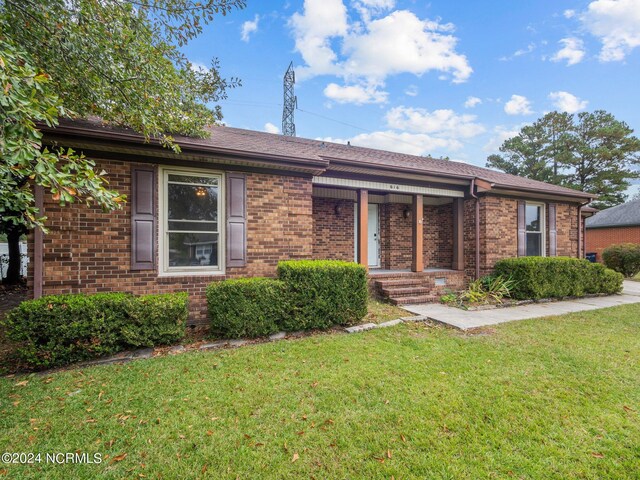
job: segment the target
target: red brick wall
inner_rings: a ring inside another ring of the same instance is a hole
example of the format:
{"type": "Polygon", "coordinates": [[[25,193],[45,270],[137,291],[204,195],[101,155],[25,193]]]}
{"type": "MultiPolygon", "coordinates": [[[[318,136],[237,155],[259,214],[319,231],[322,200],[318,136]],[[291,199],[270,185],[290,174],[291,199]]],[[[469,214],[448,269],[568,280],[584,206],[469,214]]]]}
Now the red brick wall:
{"type": "Polygon", "coordinates": [[[317,259],[331,259],[349,261],[353,261],[355,252],[354,237],[354,201],[313,197],[313,257],[317,259]],[[340,204],[340,214],[336,213],[336,208],[340,204]]]}
{"type": "Polygon", "coordinates": [[[410,205],[393,203],[379,205],[380,219],[381,267],[387,269],[410,269],[412,264],[412,222],[411,217],[405,218],[403,213],[406,208],[411,208],[410,205]]]}
{"type": "Polygon", "coordinates": [[[633,226],[631,227],[592,228],[586,229],[586,252],[590,253],[594,252],[597,253],[597,260],[602,263],[602,253],[605,248],[613,244],[626,243],[640,243],[640,226],[633,226]]]}
{"type": "Polygon", "coordinates": [[[446,205],[435,206],[425,205],[424,210],[424,214],[423,233],[424,237],[423,254],[425,268],[452,268],[453,258],[453,213],[452,204],[444,204],[446,205]]]}
{"type": "MultiPolygon", "coordinates": [[[[226,278],[263,275],[274,276],[278,260],[293,258],[310,258],[312,254],[312,237],[311,178],[249,173],[247,177],[247,263],[245,267],[227,268],[225,276],[216,275],[159,277],[156,271],[130,271],[130,208],[128,203],[122,211],[103,213],[98,209],[77,205],[61,208],[49,198],[45,198],[44,212],[48,217],[49,232],[44,239],[43,294],[114,291],[124,291],[138,294],[186,291],[190,294],[190,322],[201,324],[206,323],[205,289],[208,283],[226,278]]],[[[110,187],[131,198],[130,184],[132,164],[118,161],[97,161],[97,168],[107,170],[110,187]]],[[[30,288],[33,282],[33,261],[30,261],[30,288]]],[[[33,253],[33,239],[31,235],[29,251],[33,253]]]]}
{"type": "MultiPolygon", "coordinates": [[[[498,260],[517,256],[517,199],[506,197],[486,195],[480,197],[480,275],[489,274],[498,260]]],[[[578,205],[554,202],[557,206],[557,255],[576,257],[578,244],[578,205]]],[[[464,201],[464,244],[465,274],[471,280],[475,275],[475,200],[469,199],[464,201]]],[[[547,249],[548,247],[548,220],[547,223],[547,249]]]]}

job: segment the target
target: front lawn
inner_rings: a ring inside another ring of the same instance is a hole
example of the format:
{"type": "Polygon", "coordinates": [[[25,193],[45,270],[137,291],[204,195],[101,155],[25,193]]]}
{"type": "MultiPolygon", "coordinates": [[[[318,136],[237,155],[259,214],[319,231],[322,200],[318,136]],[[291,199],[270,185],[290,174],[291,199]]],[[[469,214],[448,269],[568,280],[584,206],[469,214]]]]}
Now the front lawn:
{"type": "Polygon", "coordinates": [[[0,379],[0,450],[12,452],[76,452],[104,454],[103,464],[19,466],[0,464],[0,472],[11,478],[385,478],[522,478],[526,479],[571,478],[638,478],[640,459],[640,304],[558,317],[507,324],[474,335],[426,324],[409,324],[352,335],[330,334],[230,350],[169,356],[122,365],[0,379]]]}
{"type": "Polygon", "coordinates": [[[413,316],[413,314],[399,307],[372,297],[370,297],[368,301],[368,312],[364,319],[359,323],[382,323],[390,320],[394,320],[402,317],[413,316]]]}

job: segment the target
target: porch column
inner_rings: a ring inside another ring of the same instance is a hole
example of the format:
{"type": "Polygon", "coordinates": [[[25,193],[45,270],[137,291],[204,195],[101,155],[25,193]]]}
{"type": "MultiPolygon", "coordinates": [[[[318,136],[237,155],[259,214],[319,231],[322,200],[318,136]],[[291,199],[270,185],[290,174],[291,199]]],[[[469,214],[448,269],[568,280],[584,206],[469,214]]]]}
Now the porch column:
{"type": "Polygon", "coordinates": [[[358,190],[357,195],[357,243],[356,247],[357,251],[357,262],[362,265],[368,268],[368,190],[358,190]]]}
{"type": "Polygon", "coordinates": [[[464,200],[460,198],[456,198],[453,202],[453,257],[452,270],[464,270],[464,225],[463,221],[464,213],[464,200]]]}
{"type": "Polygon", "coordinates": [[[412,272],[421,272],[424,270],[423,247],[423,243],[424,239],[423,234],[423,195],[419,194],[413,195],[412,221],[413,225],[412,232],[412,252],[413,256],[412,261],[412,272]]]}

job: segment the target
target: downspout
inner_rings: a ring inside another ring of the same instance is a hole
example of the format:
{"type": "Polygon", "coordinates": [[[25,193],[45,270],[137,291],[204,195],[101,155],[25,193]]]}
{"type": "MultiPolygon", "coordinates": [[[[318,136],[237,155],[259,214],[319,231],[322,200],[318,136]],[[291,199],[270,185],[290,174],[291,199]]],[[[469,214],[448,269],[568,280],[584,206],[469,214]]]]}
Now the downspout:
{"type": "Polygon", "coordinates": [[[474,193],[475,187],[475,178],[473,178],[470,185],[470,194],[475,200],[475,279],[480,278],[480,207],[479,200],[478,196],[474,193]]]}
{"type": "MultiPolygon", "coordinates": [[[[43,230],[39,227],[35,227],[33,234],[34,245],[33,258],[33,298],[36,299],[41,297],[43,293],[43,247],[44,235],[43,230]]],[[[36,185],[34,188],[35,205],[40,215],[42,215],[44,206],[44,191],[42,186],[36,185]]]]}
{"type": "Polygon", "coordinates": [[[579,204],[578,211],[578,221],[577,225],[578,235],[578,250],[577,257],[580,259],[584,258],[586,254],[586,222],[582,224],[582,208],[593,201],[590,198],[590,200],[579,204]],[[580,239],[583,238],[584,242],[580,239]]]}

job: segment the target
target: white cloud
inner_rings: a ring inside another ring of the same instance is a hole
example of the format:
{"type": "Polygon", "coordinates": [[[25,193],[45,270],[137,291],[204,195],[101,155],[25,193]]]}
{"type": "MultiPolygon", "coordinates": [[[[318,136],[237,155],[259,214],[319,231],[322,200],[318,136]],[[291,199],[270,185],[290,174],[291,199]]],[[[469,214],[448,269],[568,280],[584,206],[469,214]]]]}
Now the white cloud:
{"type": "Polygon", "coordinates": [[[268,133],[274,134],[278,134],[280,133],[280,129],[275,125],[269,122],[267,122],[264,126],[264,131],[268,133]]]}
{"type": "Polygon", "coordinates": [[[438,150],[445,151],[457,150],[461,149],[463,145],[459,142],[454,140],[440,138],[424,134],[414,134],[406,132],[398,132],[390,130],[359,134],[360,135],[344,139],[328,137],[319,140],[346,144],[348,140],[353,145],[415,155],[426,155],[438,150]]]}
{"type": "Polygon", "coordinates": [[[339,70],[336,65],[337,55],[333,50],[330,41],[334,37],[343,37],[347,35],[348,28],[346,7],[341,0],[304,0],[304,14],[294,13],[290,20],[290,25],[293,29],[296,50],[301,54],[307,66],[302,68],[298,69],[298,78],[302,78],[316,75],[329,74],[336,74],[339,70]]]}
{"type": "Polygon", "coordinates": [[[418,87],[415,85],[409,85],[404,91],[405,94],[409,96],[414,97],[418,95],[419,91],[418,87]]]}
{"type": "Polygon", "coordinates": [[[386,115],[387,129],[358,135],[346,139],[326,138],[321,140],[342,143],[350,141],[352,145],[363,146],[416,155],[436,154],[438,153],[447,155],[451,152],[460,150],[464,147],[463,140],[469,138],[474,137],[484,132],[485,128],[476,121],[476,116],[464,114],[460,115],[451,110],[442,110],[428,111],[424,109],[401,106],[390,109],[386,115]]]}
{"type": "Polygon", "coordinates": [[[259,20],[259,15],[255,15],[254,19],[251,21],[246,21],[242,24],[241,31],[241,39],[245,42],[249,42],[251,34],[257,32],[258,28],[259,20]]]}
{"type": "Polygon", "coordinates": [[[512,95],[510,100],[505,103],[504,110],[508,115],[527,115],[533,113],[531,107],[531,103],[526,97],[519,95],[512,95]]]}
{"type": "Polygon", "coordinates": [[[494,136],[484,145],[483,150],[488,153],[494,153],[498,152],[500,146],[507,140],[519,134],[520,130],[527,124],[523,124],[511,127],[507,127],[500,125],[496,126],[493,130],[494,136]]]}
{"type": "Polygon", "coordinates": [[[372,16],[379,15],[395,7],[395,0],[356,0],[352,2],[354,7],[360,14],[364,22],[369,22],[372,16]]]}
{"type": "Polygon", "coordinates": [[[552,100],[553,104],[558,110],[572,114],[584,109],[588,106],[588,101],[579,99],[579,98],[572,94],[564,91],[557,91],[549,93],[549,99],[552,100]]]}
{"type": "Polygon", "coordinates": [[[550,59],[555,62],[566,60],[567,62],[567,67],[581,62],[585,55],[584,44],[581,39],[573,37],[569,37],[560,40],[560,43],[564,46],[550,59]]]}
{"type": "Polygon", "coordinates": [[[382,87],[388,76],[404,73],[409,73],[419,76],[431,71],[443,72],[455,83],[465,82],[473,72],[466,57],[456,51],[458,39],[450,33],[455,29],[452,24],[418,18],[414,13],[406,10],[397,10],[387,13],[396,4],[392,0],[357,0],[354,4],[361,19],[349,19],[346,7],[342,0],[305,0],[302,13],[296,13],[289,19],[295,40],[295,48],[302,55],[305,65],[297,69],[298,78],[302,79],[325,74],[339,76],[346,83],[382,87]],[[372,12],[378,16],[372,18],[372,12]]]}
{"type": "Polygon", "coordinates": [[[387,112],[386,119],[388,126],[397,130],[408,131],[414,133],[434,134],[440,137],[452,139],[463,138],[470,138],[486,131],[482,125],[476,122],[477,117],[474,115],[466,114],[458,115],[453,110],[447,109],[443,109],[435,110],[431,112],[425,109],[400,106],[393,108],[387,112]]]}
{"type": "Polygon", "coordinates": [[[192,71],[203,73],[208,71],[209,69],[206,65],[200,62],[190,62],[190,67],[192,71]]]}
{"type": "Polygon", "coordinates": [[[482,101],[480,98],[473,96],[469,96],[465,102],[464,105],[465,108],[473,108],[482,103],[482,101]]]}
{"type": "Polygon", "coordinates": [[[451,31],[452,24],[442,24],[436,21],[421,20],[411,12],[404,10],[394,12],[383,18],[374,20],[367,24],[365,32],[348,35],[344,40],[343,51],[347,58],[343,64],[343,73],[348,76],[362,76],[375,81],[383,81],[387,76],[402,73],[410,73],[421,75],[432,70],[443,72],[451,75],[454,83],[461,83],[467,80],[472,72],[465,56],[455,52],[457,38],[445,33],[451,31]]]}
{"type": "Polygon", "coordinates": [[[395,5],[395,0],[360,0],[356,2],[356,3],[368,8],[379,10],[387,10],[392,9],[395,5]]]}
{"type": "Polygon", "coordinates": [[[341,86],[335,83],[329,83],[323,92],[326,97],[339,103],[352,103],[358,105],[376,103],[384,103],[387,101],[388,93],[384,91],[378,90],[374,85],[349,85],[341,86]]]}
{"type": "Polygon", "coordinates": [[[536,48],[536,44],[534,43],[530,43],[527,47],[523,49],[519,49],[509,56],[504,56],[499,58],[500,61],[510,61],[516,58],[533,52],[536,48]]]}
{"type": "Polygon", "coordinates": [[[590,3],[586,12],[582,13],[579,17],[584,27],[593,35],[599,38],[603,44],[599,55],[600,61],[622,61],[634,49],[640,46],[640,0],[597,0],[590,3]]]}
{"type": "Polygon", "coordinates": [[[563,12],[563,16],[568,19],[573,18],[576,14],[575,10],[571,9],[568,9],[563,12]]]}

